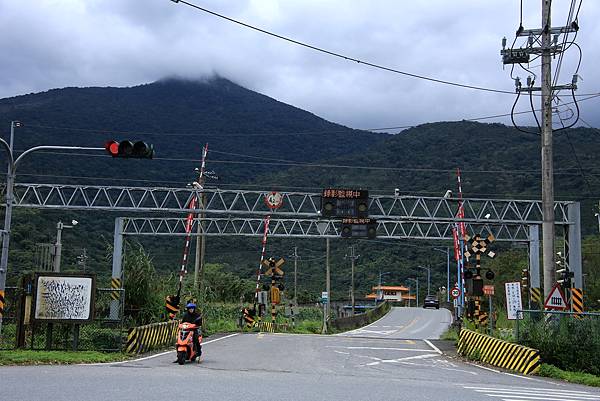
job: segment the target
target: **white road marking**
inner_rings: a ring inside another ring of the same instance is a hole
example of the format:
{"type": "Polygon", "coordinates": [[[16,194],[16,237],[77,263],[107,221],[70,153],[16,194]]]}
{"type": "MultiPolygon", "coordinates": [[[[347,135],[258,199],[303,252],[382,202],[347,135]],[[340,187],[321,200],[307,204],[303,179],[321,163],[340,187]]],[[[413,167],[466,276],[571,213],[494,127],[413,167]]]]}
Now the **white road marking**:
{"type": "Polygon", "coordinates": [[[600,394],[581,391],[551,388],[519,387],[487,387],[463,386],[463,388],[472,390],[478,393],[484,394],[489,397],[500,398],[505,401],[531,401],[535,400],[554,401],[583,401],[600,400],[600,394]]]}
{"type": "Polygon", "coordinates": [[[407,348],[403,348],[381,347],[377,347],[357,346],[326,346],[326,348],[339,348],[352,350],[350,349],[372,350],[386,350],[399,351],[420,352],[431,352],[431,349],[425,349],[407,348]]]}
{"type": "Polygon", "coordinates": [[[442,353],[439,349],[438,347],[437,347],[428,340],[426,339],[423,340],[423,341],[428,344],[431,348],[439,354],[441,355],[442,353]]]}
{"type": "Polygon", "coordinates": [[[424,355],[420,355],[409,357],[394,359],[386,359],[375,362],[368,363],[364,366],[374,366],[383,363],[401,363],[404,361],[418,359],[422,359],[436,357],[439,355],[437,354],[426,354],[424,355]]]}
{"type": "MultiPolygon", "coordinates": [[[[78,364],[81,365],[88,366],[111,365],[116,365],[135,362],[139,362],[155,358],[169,354],[175,352],[175,350],[166,351],[161,353],[155,354],[148,356],[131,360],[120,361],[116,362],[95,363],[87,364],[78,364]]],[[[204,342],[202,342],[203,347],[205,345],[238,335],[241,333],[234,333],[229,335],[215,339],[204,342]]]]}

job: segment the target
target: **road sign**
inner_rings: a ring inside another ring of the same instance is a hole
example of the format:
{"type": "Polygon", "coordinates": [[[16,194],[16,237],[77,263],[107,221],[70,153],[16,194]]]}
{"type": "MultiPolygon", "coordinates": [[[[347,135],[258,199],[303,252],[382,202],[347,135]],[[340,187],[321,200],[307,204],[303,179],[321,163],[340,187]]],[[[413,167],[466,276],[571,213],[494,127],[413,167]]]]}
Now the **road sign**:
{"type": "Polygon", "coordinates": [[[568,309],[568,305],[566,301],[565,296],[559,284],[558,283],[553,286],[551,291],[544,304],[544,309],[559,310],[564,310],[568,309]]]}
{"type": "Polygon", "coordinates": [[[343,238],[348,238],[352,237],[359,238],[367,238],[372,239],[376,238],[377,230],[377,224],[375,219],[365,218],[343,218],[342,221],[341,232],[340,236],[343,238]]]}
{"type": "Polygon", "coordinates": [[[283,196],[280,192],[273,191],[271,192],[265,196],[264,200],[267,205],[270,209],[277,209],[282,206],[283,202],[283,196]]]}
{"type": "Polygon", "coordinates": [[[522,313],[516,313],[524,308],[522,306],[521,291],[520,282],[509,282],[505,284],[507,308],[507,313],[509,320],[523,319],[522,313]]]}
{"type": "Polygon", "coordinates": [[[322,302],[324,303],[328,303],[328,292],[322,292],[321,297],[322,302]]]}
{"type": "Polygon", "coordinates": [[[321,213],[322,217],[345,217],[366,218],[368,215],[369,202],[367,190],[345,189],[325,189],[322,191],[321,204],[321,213]]]}
{"type": "Polygon", "coordinates": [[[455,299],[459,298],[461,294],[461,290],[457,287],[454,287],[451,291],[451,296],[455,299]]]}
{"type": "Polygon", "coordinates": [[[492,285],[484,285],[483,287],[483,291],[485,295],[489,295],[490,296],[494,295],[494,286],[492,285]]]}

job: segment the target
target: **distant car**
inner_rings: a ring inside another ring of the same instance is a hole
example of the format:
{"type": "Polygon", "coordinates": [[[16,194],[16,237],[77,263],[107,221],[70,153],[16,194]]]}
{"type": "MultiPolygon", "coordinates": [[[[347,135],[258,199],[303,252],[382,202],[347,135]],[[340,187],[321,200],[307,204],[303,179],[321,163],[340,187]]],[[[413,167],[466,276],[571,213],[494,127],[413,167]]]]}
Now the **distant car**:
{"type": "Polygon", "coordinates": [[[426,296],[424,301],[423,308],[432,307],[436,307],[434,308],[439,309],[439,301],[436,296],[435,296],[430,295],[426,296]]]}

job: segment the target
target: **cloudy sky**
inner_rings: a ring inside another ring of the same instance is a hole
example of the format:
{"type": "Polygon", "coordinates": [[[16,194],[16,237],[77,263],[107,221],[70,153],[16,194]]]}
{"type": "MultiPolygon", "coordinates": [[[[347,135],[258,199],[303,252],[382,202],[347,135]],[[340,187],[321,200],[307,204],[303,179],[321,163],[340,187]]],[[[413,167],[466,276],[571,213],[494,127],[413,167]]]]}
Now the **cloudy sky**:
{"type": "MultiPolygon", "coordinates": [[[[66,86],[131,86],[175,75],[190,78],[199,78],[216,73],[251,89],[312,112],[327,119],[356,128],[404,126],[433,121],[467,119],[510,112],[515,95],[470,90],[424,81],[346,61],[291,44],[168,0],[0,0],[0,55],[0,98],[66,86]]],[[[512,43],[519,21],[519,0],[513,0],[403,0],[237,0],[233,1],[189,0],[194,4],[296,40],[376,64],[412,73],[460,83],[512,91],[514,87],[509,68],[502,68],[499,53],[503,35],[512,43]]],[[[581,6],[577,42],[583,50],[579,94],[600,93],[600,47],[597,42],[600,37],[600,1],[586,0],[581,6]]],[[[527,29],[540,27],[540,0],[523,0],[523,24],[527,29]]],[[[599,98],[580,102],[582,117],[595,126],[600,126],[599,98]]],[[[563,62],[559,83],[569,83],[578,59],[577,49],[571,46],[563,62]]],[[[555,0],[553,6],[553,26],[565,24],[571,0],[555,0]]],[[[528,100],[523,98],[516,110],[528,110],[528,100]]],[[[531,63],[532,71],[539,73],[538,61],[531,63]]],[[[527,73],[522,70],[514,73],[525,80],[527,73]]],[[[518,119],[525,124],[532,121],[527,116],[518,119]]],[[[490,121],[508,122],[506,118],[490,121]]]]}

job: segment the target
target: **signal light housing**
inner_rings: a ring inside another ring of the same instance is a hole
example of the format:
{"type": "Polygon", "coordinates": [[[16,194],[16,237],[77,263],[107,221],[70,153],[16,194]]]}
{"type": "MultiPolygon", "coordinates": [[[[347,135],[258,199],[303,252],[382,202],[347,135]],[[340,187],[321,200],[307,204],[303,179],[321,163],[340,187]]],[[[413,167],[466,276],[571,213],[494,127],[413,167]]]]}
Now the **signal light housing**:
{"type": "Polygon", "coordinates": [[[109,155],[120,158],[138,158],[151,159],[155,156],[154,145],[141,141],[137,141],[135,142],[127,140],[121,141],[111,140],[105,143],[105,148],[109,155]]]}

